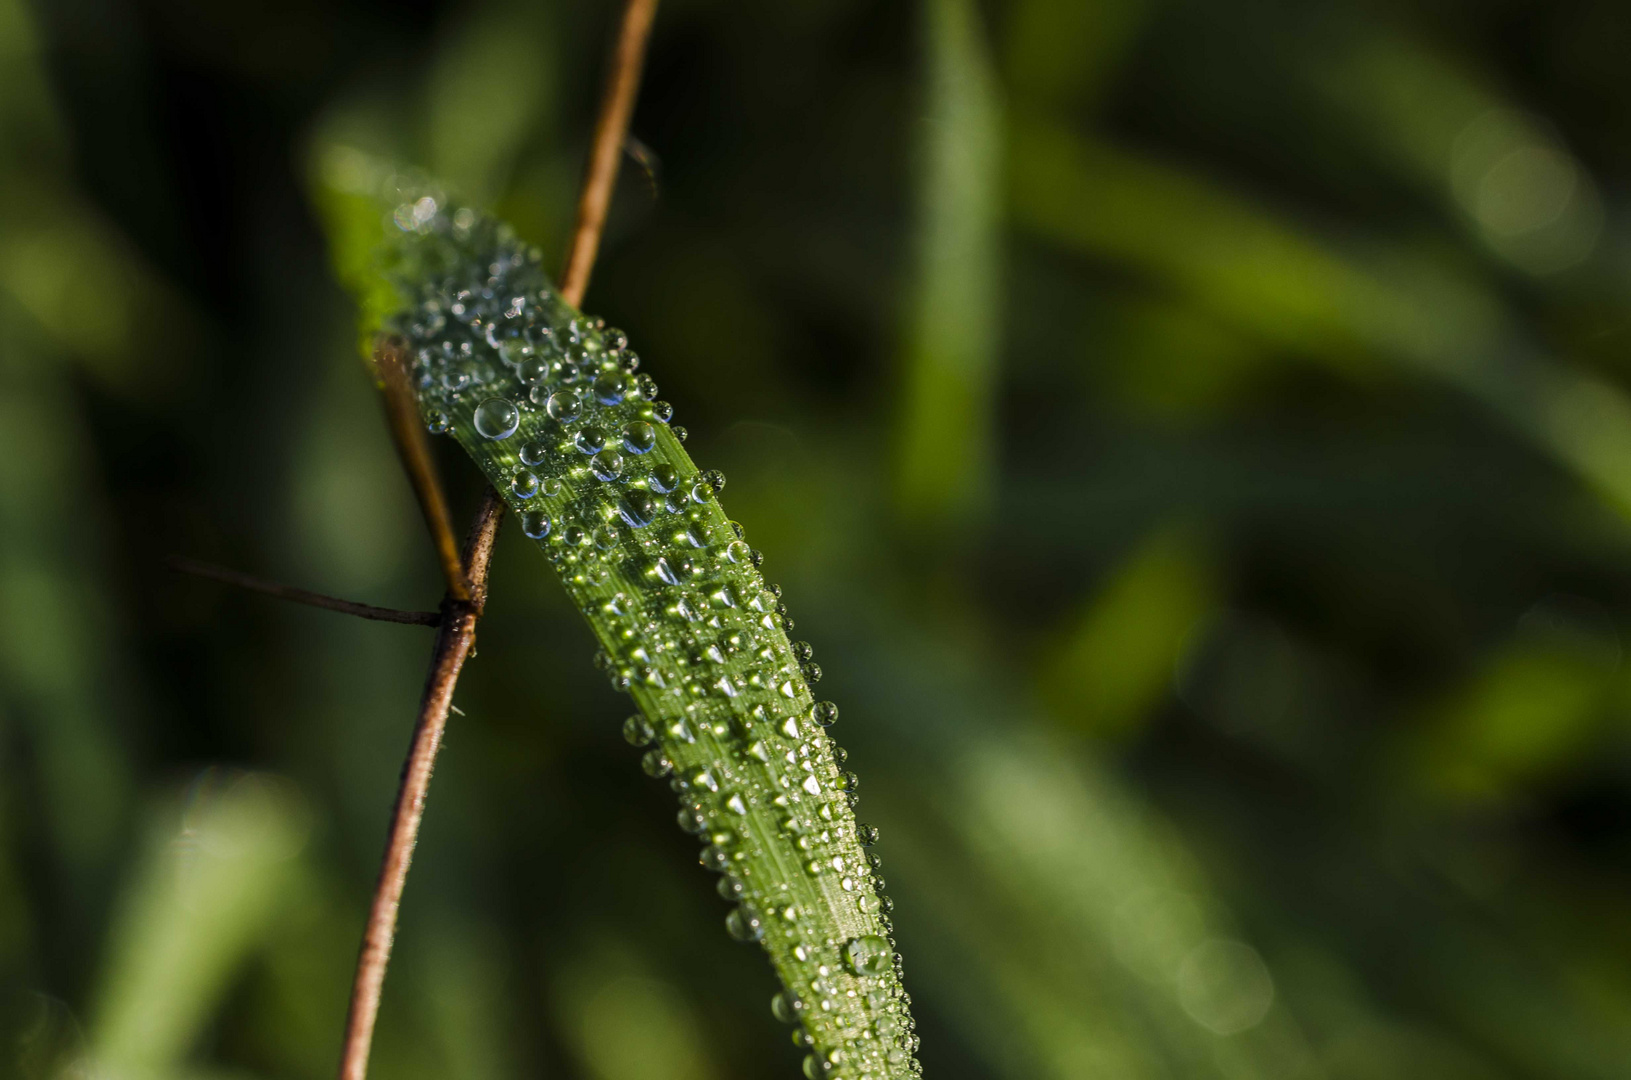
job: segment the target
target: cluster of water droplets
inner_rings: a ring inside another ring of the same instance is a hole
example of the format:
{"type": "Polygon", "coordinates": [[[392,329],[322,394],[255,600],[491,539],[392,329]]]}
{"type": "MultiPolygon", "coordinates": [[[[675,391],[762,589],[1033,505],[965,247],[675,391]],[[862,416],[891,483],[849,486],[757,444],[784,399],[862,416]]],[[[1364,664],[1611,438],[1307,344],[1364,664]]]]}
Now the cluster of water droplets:
{"type": "Polygon", "coordinates": [[[762,558],[718,505],[724,476],[698,470],[680,445],[686,438],[622,333],[581,314],[558,297],[540,267],[540,256],[487,216],[448,204],[438,191],[398,190],[386,271],[411,304],[386,327],[408,339],[418,400],[429,430],[457,437],[516,512],[524,533],[539,544],[601,641],[596,663],[642,710],[623,726],[647,774],[666,780],[681,800],[677,823],[701,843],[699,862],[715,874],[731,937],[764,946],[785,983],[772,1012],[792,1025],[810,1080],[874,1080],[917,1075],[916,1043],[877,855],[869,852],[878,830],[855,821],[858,781],[827,732],[839,710],[810,694],[821,673],[809,645],[788,640],[793,625],[779,592],[758,573],[762,558]]]}

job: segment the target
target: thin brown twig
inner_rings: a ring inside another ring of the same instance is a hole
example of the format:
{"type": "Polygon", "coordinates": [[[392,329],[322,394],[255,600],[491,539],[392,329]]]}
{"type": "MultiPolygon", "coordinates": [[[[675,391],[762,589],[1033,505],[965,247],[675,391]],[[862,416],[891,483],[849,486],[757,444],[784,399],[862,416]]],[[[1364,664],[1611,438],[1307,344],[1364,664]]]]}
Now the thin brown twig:
{"type": "MultiPolygon", "coordinates": [[[[350,1001],[339,1073],[340,1080],[365,1080],[371,1041],[396,925],[397,913],[420,823],[427,788],[460,672],[473,647],[476,625],[486,601],[491,553],[504,503],[489,486],[471,527],[462,559],[470,598],[462,600],[450,594],[443,604],[443,618],[392,817],[383,861],[368,919],[350,1001]]],[[[601,104],[560,293],[575,306],[581,302],[599,244],[656,5],[656,0],[627,0],[601,104]]]]}
{"type": "Polygon", "coordinates": [[[575,306],[580,305],[595,261],[622,155],[623,144],[639,86],[646,47],[658,0],[627,0],[605,87],[580,195],[575,226],[560,287],[561,296],[575,306]]]}
{"type": "Polygon", "coordinates": [[[284,585],[223,567],[179,556],[171,556],[166,563],[176,571],[217,581],[293,602],[377,621],[432,626],[439,625],[442,616],[437,612],[399,610],[345,600],[293,586],[284,585]]]}
{"type": "Polygon", "coordinates": [[[406,344],[395,336],[382,336],[376,345],[373,358],[389,428],[400,459],[412,485],[437,551],[450,597],[469,600],[469,586],[453,532],[446,498],[436,472],[409,380],[405,359],[406,344]]]}

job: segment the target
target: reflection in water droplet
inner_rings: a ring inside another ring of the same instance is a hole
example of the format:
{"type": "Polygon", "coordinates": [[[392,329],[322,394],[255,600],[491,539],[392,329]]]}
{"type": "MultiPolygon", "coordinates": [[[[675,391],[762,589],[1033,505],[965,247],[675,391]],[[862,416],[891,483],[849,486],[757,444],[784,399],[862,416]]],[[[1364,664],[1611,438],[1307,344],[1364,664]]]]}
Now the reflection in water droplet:
{"type": "Polygon", "coordinates": [[[621,403],[628,392],[628,378],[620,373],[610,373],[602,376],[596,380],[593,387],[595,396],[602,404],[613,405],[621,403]]]}
{"type": "Polygon", "coordinates": [[[656,436],[655,429],[649,424],[639,420],[625,425],[621,432],[623,448],[632,454],[643,454],[650,451],[655,446],[656,436]]]}
{"type": "Polygon", "coordinates": [[[495,440],[507,438],[514,433],[519,425],[520,417],[519,411],[515,405],[506,399],[497,397],[485,399],[477,408],[474,415],[474,425],[477,432],[486,439],[495,440]]]}
{"type": "Polygon", "coordinates": [[[624,499],[620,505],[619,512],[623,520],[633,528],[643,528],[651,522],[658,512],[658,501],[649,493],[633,489],[624,499]]]}
{"type": "Polygon", "coordinates": [[[614,450],[603,450],[592,458],[590,464],[591,472],[600,480],[609,482],[615,480],[621,475],[624,465],[624,458],[614,450]]]}
{"type": "Polygon", "coordinates": [[[726,918],[727,929],[731,936],[739,941],[748,942],[759,941],[763,936],[764,931],[763,920],[757,911],[743,905],[733,910],[726,918]]]}
{"type": "Polygon", "coordinates": [[[655,738],[656,733],[652,726],[643,716],[635,715],[629,717],[624,723],[622,731],[625,739],[630,745],[637,746],[649,745],[655,738]]]}
{"type": "Polygon", "coordinates": [[[537,494],[540,486],[538,476],[529,470],[520,470],[514,477],[511,484],[511,490],[516,497],[522,499],[530,499],[537,494]]]}
{"type": "Polygon", "coordinates": [[[547,457],[549,450],[548,444],[540,440],[532,440],[522,445],[519,454],[521,460],[525,465],[534,466],[542,464],[547,457]]]}
{"type": "Polygon", "coordinates": [[[776,1019],[784,1023],[790,1024],[797,1023],[800,1019],[799,1015],[804,1008],[804,1004],[799,997],[784,990],[775,994],[772,999],[771,1010],[776,1019]]]}
{"type": "Polygon", "coordinates": [[[843,948],[843,955],[846,964],[854,974],[865,976],[878,976],[888,971],[891,964],[891,949],[887,940],[877,935],[863,935],[850,940],[843,948]]]}
{"type": "Polygon", "coordinates": [[[546,411],[551,418],[563,422],[575,419],[581,414],[582,404],[577,394],[569,390],[561,390],[548,395],[545,404],[546,411]]]}
{"type": "Polygon", "coordinates": [[[551,528],[551,519],[545,514],[540,512],[532,511],[524,513],[520,516],[521,527],[525,535],[532,539],[538,540],[547,537],[551,528]]]}
{"type": "Polygon", "coordinates": [[[673,465],[663,464],[653,468],[650,479],[650,485],[652,489],[660,493],[667,493],[673,491],[679,484],[679,475],[677,470],[673,465]]]}
{"type": "Polygon", "coordinates": [[[606,445],[606,433],[599,427],[592,424],[583,428],[575,437],[574,444],[581,453],[588,454],[593,454],[599,451],[606,445]]]}

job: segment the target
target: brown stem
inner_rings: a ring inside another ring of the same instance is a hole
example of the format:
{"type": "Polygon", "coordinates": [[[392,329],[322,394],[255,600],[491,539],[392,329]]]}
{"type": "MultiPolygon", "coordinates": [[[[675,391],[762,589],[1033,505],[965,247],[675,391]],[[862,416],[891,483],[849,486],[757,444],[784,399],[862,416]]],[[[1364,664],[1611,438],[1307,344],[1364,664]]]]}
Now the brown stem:
{"type": "Polygon", "coordinates": [[[646,47],[658,0],[627,0],[606,83],[579,199],[575,226],[560,287],[561,296],[575,306],[581,304],[598,250],[619,167],[625,137],[638,90],[646,47]]]}
{"type": "MultiPolygon", "coordinates": [[[[469,599],[450,594],[443,604],[443,618],[392,817],[384,858],[370,911],[351,995],[339,1074],[340,1080],[365,1080],[372,1035],[395,930],[397,913],[420,823],[428,783],[459,675],[474,643],[475,628],[486,599],[490,558],[503,503],[495,491],[488,487],[467,539],[462,563],[469,599]]],[[[575,306],[581,303],[599,244],[657,0],[627,0],[601,105],[560,293],[575,306]]]]}
{"type": "Polygon", "coordinates": [[[394,938],[399,905],[420,826],[428,786],[460,673],[474,643],[476,624],[486,599],[490,558],[503,505],[495,490],[487,489],[465,545],[464,562],[469,568],[470,599],[447,597],[418,716],[392,814],[384,856],[367,921],[351,995],[339,1075],[342,1080],[364,1080],[382,988],[394,938]]]}
{"type": "Polygon", "coordinates": [[[373,357],[389,428],[402,463],[417,497],[428,529],[435,544],[450,596],[463,600],[469,599],[469,586],[453,532],[446,499],[437,475],[409,380],[405,356],[406,344],[399,338],[386,336],[378,340],[373,357]]]}
{"type": "Polygon", "coordinates": [[[262,579],[241,572],[178,556],[171,556],[166,563],[176,571],[210,579],[293,602],[377,621],[432,626],[440,625],[441,617],[437,612],[400,610],[349,601],[319,593],[262,579]]]}

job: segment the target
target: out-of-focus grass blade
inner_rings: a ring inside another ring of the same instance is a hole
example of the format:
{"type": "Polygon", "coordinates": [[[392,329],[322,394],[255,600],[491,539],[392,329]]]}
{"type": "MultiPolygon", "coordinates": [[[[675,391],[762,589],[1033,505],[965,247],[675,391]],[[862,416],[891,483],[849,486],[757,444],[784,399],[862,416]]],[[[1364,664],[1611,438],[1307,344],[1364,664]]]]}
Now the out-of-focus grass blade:
{"type": "Polygon", "coordinates": [[[1403,252],[1348,257],[1179,170],[1100,145],[1091,146],[1062,127],[1035,119],[1014,125],[1011,180],[1014,216],[1034,232],[1098,257],[1119,261],[1177,287],[1205,310],[1277,347],[1357,373],[1391,362],[1439,378],[1471,394],[1586,480],[1623,514],[1631,514],[1631,403],[1621,389],[1542,356],[1481,288],[1428,259],[1403,252]]]}
{"type": "Polygon", "coordinates": [[[691,1003],[679,991],[647,970],[634,950],[616,941],[590,939],[586,952],[555,975],[552,988],[553,1005],[572,1050],[594,1080],[701,1080],[720,1075],[702,1038],[703,1026],[691,1003]]]}
{"type": "Polygon", "coordinates": [[[29,315],[55,348],[79,361],[94,377],[136,398],[173,376],[188,350],[174,346],[193,329],[177,299],[67,178],[72,166],[57,110],[41,61],[39,39],[29,13],[18,0],[0,0],[0,293],[29,315]],[[168,347],[158,351],[147,347],[153,341],[165,341],[168,347]]]}
{"type": "Polygon", "coordinates": [[[480,11],[465,25],[448,35],[431,69],[425,93],[429,163],[435,173],[479,203],[494,203],[507,187],[520,150],[527,141],[544,134],[552,112],[554,63],[548,53],[548,40],[537,25],[536,5],[504,5],[480,11]]]}
{"type": "MultiPolygon", "coordinates": [[[[885,835],[880,850],[903,909],[916,912],[906,941],[930,977],[911,986],[939,1014],[957,1018],[959,1035],[999,1075],[1076,1077],[1111,1068],[1130,1076],[1301,1077],[1321,1061],[1341,1062],[1337,1076],[1438,1075],[1483,1079],[1513,1069],[1574,1080],[1609,1080],[1627,1052],[1631,999],[1620,978],[1570,978],[1595,966],[1586,954],[1535,948],[1542,940],[1514,938],[1421,888],[1419,853],[1397,846],[1388,857],[1407,865],[1379,867],[1361,849],[1379,838],[1344,838],[1347,847],[1331,853],[1332,887],[1362,890],[1331,917],[1348,934],[1387,925],[1392,979],[1406,979],[1443,1027],[1416,1033],[1391,1016],[1383,992],[1367,990],[1367,975],[1281,925],[1257,956],[1184,841],[1089,755],[1038,734],[1040,720],[990,679],[991,660],[875,607],[871,632],[852,635],[845,668],[865,680],[884,734],[856,742],[856,751],[881,763],[893,779],[872,813],[885,835]],[[1369,901],[1403,906],[1378,924],[1364,909],[1369,901]],[[926,706],[936,722],[918,720],[926,706]]],[[[828,595],[853,626],[864,599],[828,595]]],[[[1227,869],[1230,857],[1220,849],[1212,856],[1227,869]]]]}
{"type": "Polygon", "coordinates": [[[1220,1077],[1275,1074],[1277,1055],[1307,1053],[1287,1013],[1279,1008],[1274,980],[1176,834],[1078,747],[1042,736],[1035,712],[989,682],[990,659],[952,647],[920,628],[909,634],[881,611],[878,624],[856,641],[849,663],[858,665],[887,734],[856,749],[885,760],[896,786],[874,811],[885,836],[879,847],[905,909],[917,913],[907,931],[923,935],[928,977],[911,989],[960,1024],[959,1033],[999,1076],[1067,1078],[1089,1075],[1220,1077]],[[936,722],[926,726],[897,711],[910,693],[921,693],[936,722]]]}
{"type": "Polygon", "coordinates": [[[1485,245],[1520,269],[1543,276],[1576,266],[1594,252],[1604,223],[1602,200],[1595,181],[1543,119],[1519,109],[1447,59],[1420,44],[1369,23],[1345,25],[1331,48],[1306,50],[1309,81],[1331,102],[1338,117],[1370,139],[1393,169],[1449,204],[1485,245]]]}
{"type": "Polygon", "coordinates": [[[1065,109],[1095,102],[1111,82],[1153,6],[1149,0],[1097,0],[1088,4],[1078,0],[1023,0],[1009,7],[1004,46],[1005,85],[1030,105],[1065,109]]]}
{"type": "Polygon", "coordinates": [[[1425,710],[1424,723],[1410,732],[1414,763],[1423,781],[1437,794],[1470,801],[1498,800],[1515,788],[1547,779],[1593,746],[1624,683],[1618,642],[1558,612],[1526,617],[1513,639],[1502,646],[1462,683],[1447,690],[1425,710]]]}
{"type": "Polygon", "coordinates": [[[904,385],[898,439],[897,479],[901,514],[909,521],[925,527],[970,517],[987,503],[993,470],[994,413],[1000,279],[1000,114],[996,86],[974,4],[968,0],[926,0],[926,115],[921,125],[917,278],[906,320],[904,385]]]}
{"type": "Polygon", "coordinates": [[[1067,725],[1093,734],[1112,736],[1128,732],[1171,688],[1173,673],[1188,634],[1216,604],[1216,587],[1209,562],[1194,534],[1181,530],[1162,529],[1142,543],[1087,603],[1040,674],[1040,691],[1055,716],[1067,725]]]}
{"type": "Polygon", "coordinates": [[[282,784],[256,775],[224,781],[211,772],[195,784],[179,828],[154,832],[112,927],[108,958],[91,1029],[90,1045],[96,1074],[116,1080],[168,1076],[179,1066],[238,968],[264,935],[299,868],[296,858],[305,840],[304,813],[299,799],[282,784]]]}
{"type": "Polygon", "coordinates": [[[90,903],[91,878],[117,842],[129,783],[126,766],[107,722],[111,702],[104,691],[115,678],[105,667],[109,646],[95,547],[87,538],[87,525],[97,517],[84,495],[93,488],[92,470],[83,453],[88,440],[74,404],[67,374],[38,340],[0,315],[0,568],[0,609],[12,614],[0,624],[0,709],[30,746],[41,777],[46,816],[42,829],[73,878],[74,907],[90,903]]]}

